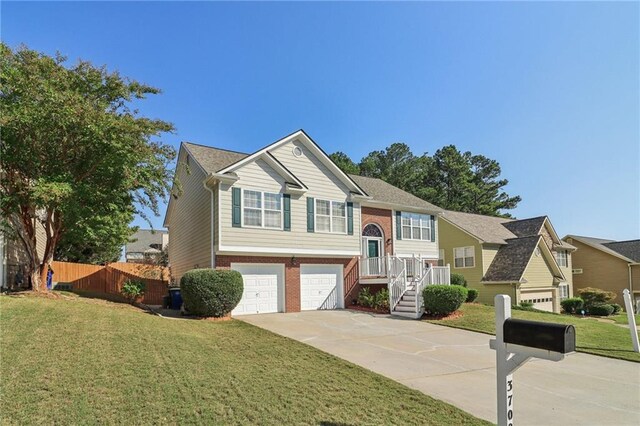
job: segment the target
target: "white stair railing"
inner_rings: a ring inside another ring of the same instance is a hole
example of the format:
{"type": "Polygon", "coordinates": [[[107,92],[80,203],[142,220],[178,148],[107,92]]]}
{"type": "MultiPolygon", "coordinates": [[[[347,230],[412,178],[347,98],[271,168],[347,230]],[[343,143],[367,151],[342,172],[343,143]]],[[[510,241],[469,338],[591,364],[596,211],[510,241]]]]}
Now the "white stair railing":
{"type": "Polygon", "coordinates": [[[415,287],[416,291],[415,304],[415,314],[423,314],[423,297],[422,295],[424,287],[430,284],[433,279],[433,268],[428,268],[422,276],[416,281],[416,285],[415,287]]]}
{"type": "Polygon", "coordinates": [[[388,268],[393,271],[389,278],[388,288],[389,294],[389,306],[391,313],[395,309],[405,293],[407,288],[407,283],[406,270],[403,263],[402,266],[395,264],[394,260],[390,258],[390,264],[394,266],[388,268]]]}

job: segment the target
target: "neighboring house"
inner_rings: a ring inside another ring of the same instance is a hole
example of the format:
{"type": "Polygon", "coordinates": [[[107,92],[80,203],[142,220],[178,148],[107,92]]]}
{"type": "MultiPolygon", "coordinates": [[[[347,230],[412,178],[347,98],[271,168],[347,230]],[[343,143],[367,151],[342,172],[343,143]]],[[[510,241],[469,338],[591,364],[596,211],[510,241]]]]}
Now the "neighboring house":
{"type": "Polygon", "coordinates": [[[451,273],[461,274],[468,280],[468,287],[477,289],[479,293],[478,302],[492,304],[496,294],[510,294],[514,306],[523,302],[530,302],[538,309],[554,312],[560,312],[560,300],[572,296],[572,252],[576,249],[558,237],[547,216],[518,220],[457,212],[446,211],[440,221],[440,253],[441,263],[451,264],[451,273]]]}
{"type": "Polygon", "coordinates": [[[562,239],[578,248],[573,258],[573,280],[574,290],[589,287],[593,287],[615,292],[617,296],[615,302],[624,306],[623,295],[623,289],[629,289],[635,300],[634,304],[637,310],[640,309],[640,240],[618,241],[573,235],[568,235],[562,239]]]}
{"type": "Polygon", "coordinates": [[[146,263],[155,262],[161,256],[162,252],[168,245],[168,231],[160,230],[138,229],[133,235],[125,247],[125,256],[126,262],[133,263],[146,263]]]}
{"type": "MultiPolygon", "coordinates": [[[[445,271],[432,272],[438,260],[437,226],[441,209],[378,179],[347,175],[338,168],[325,153],[304,131],[300,130],[252,154],[248,154],[189,143],[182,143],[178,156],[178,172],[182,193],[170,199],[164,224],[170,231],[169,260],[172,278],[177,281],[190,269],[208,267],[238,270],[243,275],[245,287],[243,297],[233,314],[276,312],[297,312],[301,310],[342,308],[354,300],[361,285],[373,286],[374,290],[386,287],[391,278],[397,289],[420,277],[431,282],[449,280],[445,271]]],[[[396,294],[397,310],[402,310],[404,304],[417,303],[404,292],[396,294]]]]}
{"type": "MultiPolygon", "coordinates": [[[[16,288],[16,281],[22,281],[25,288],[28,284],[29,278],[27,275],[28,255],[23,243],[17,235],[5,235],[0,231],[0,288],[16,288]]],[[[40,222],[36,222],[36,249],[40,257],[44,255],[46,244],[46,234],[44,226],[40,222]]]]}

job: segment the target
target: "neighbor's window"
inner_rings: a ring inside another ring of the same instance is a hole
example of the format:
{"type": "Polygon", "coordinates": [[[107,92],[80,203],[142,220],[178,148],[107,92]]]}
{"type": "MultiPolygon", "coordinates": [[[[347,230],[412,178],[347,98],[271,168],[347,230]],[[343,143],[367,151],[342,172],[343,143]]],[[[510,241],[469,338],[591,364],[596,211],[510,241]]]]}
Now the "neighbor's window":
{"type": "Polygon", "coordinates": [[[558,265],[562,267],[568,267],[568,264],[567,251],[562,250],[564,251],[559,251],[555,253],[555,255],[558,265]]]}
{"type": "Polygon", "coordinates": [[[402,239],[413,240],[431,240],[431,218],[429,215],[425,215],[413,213],[409,213],[401,212],[402,239]]]}
{"type": "Polygon", "coordinates": [[[559,287],[559,296],[561,300],[563,300],[569,298],[569,288],[568,284],[564,283],[566,284],[560,284],[559,287]]]}
{"type": "Polygon", "coordinates": [[[445,250],[443,249],[439,249],[438,266],[445,266],[445,250]]]}
{"type": "Polygon", "coordinates": [[[320,200],[316,199],[315,218],[315,223],[316,231],[323,232],[346,233],[346,203],[337,201],[320,200]]]}
{"type": "Polygon", "coordinates": [[[457,268],[469,268],[475,266],[475,262],[474,247],[472,246],[470,247],[466,247],[454,248],[454,266],[457,268]]]}
{"type": "Polygon", "coordinates": [[[262,227],[276,229],[282,228],[282,209],[281,194],[272,193],[250,190],[243,190],[243,222],[244,226],[255,227],[262,227]]]}

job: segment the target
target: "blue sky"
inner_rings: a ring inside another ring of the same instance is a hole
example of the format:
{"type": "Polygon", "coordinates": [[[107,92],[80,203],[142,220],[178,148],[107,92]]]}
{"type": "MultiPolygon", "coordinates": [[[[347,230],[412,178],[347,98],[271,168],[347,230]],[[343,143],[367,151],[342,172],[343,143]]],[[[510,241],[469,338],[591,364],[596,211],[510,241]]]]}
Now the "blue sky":
{"type": "MultiPolygon", "coordinates": [[[[50,54],[58,50],[74,61],[81,57],[162,89],[164,93],[141,104],[141,113],[173,122],[178,132],[163,139],[177,147],[182,140],[250,152],[302,127],[328,152],[342,150],[355,159],[399,141],[409,144],[415,153],[432,152],[448,143],[498,160],[509,183],[507,190],[524,198],[514,213],[518,218],[548,214],[561,236],[568,233],[623,239],[640,238],[640,5],[636,3],[119,3],[2,3],[1,38],[13,47],[21,43],[50,54]]],[[[152,222],[160,228],[163,213],[152,222]]]]}

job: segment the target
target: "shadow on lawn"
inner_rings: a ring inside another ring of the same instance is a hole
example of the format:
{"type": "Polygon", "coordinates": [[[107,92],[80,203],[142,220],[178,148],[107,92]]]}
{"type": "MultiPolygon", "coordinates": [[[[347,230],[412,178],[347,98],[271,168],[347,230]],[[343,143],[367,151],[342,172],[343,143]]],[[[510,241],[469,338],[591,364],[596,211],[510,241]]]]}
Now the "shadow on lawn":
{"type": "Polygon", "coordinates": [[[622,353],[635,353],[635,351],[631,349],[627,350],[623,349],[607,349],[599,347],[594,347],[578,346],[575,348],[583,350],[593,350],[601,352],[622,353]]]}

